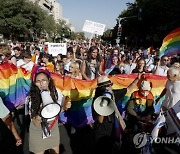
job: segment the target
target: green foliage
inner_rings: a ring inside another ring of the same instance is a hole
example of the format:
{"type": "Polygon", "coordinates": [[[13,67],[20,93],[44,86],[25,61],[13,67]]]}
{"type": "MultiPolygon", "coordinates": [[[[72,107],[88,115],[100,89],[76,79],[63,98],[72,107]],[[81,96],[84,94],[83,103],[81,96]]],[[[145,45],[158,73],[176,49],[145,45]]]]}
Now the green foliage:
{"type": "Polygon", "coordinates": [[[53,16],[52,16],[48,14],[43,10],[35,3],[30,2],[23,0],[0,0],[0,28],[0,33],[4,34],[4,36],[8,39],[13,39],[17,40],[20,34],[28,35],[29,36],[35,38],[40,38],[42,34],[47,33],[45,34],[51,36],[52,34],[57,32],[59,26],[60,25],[55,23],[53,16]]]}
{"type": "MultiPolygon", "coordinates": [[[[144,46],[148,46],[153,45],[157,47],[161,46],[163,38],[171,31],[176,28],[179,27],[180,23],[180,17],[179,0],[136,0],[135,3],[129,3],[127,4],[128,8],[122,12],[119,16],[119,17],[124,18],[125,16],[125,19],[121,20],[122,29],[121,42],[125,44],[125,37],[129,38],[130,45],[144,46]],[[133,18],[127,18],[126,20],[126,17],[130,17],[133,16],[137,16],[133,18]]],[[[119,25],[116,25],[113,31],[113,37],[114,39],[118,36],[116,36],[117,32],[117,26],[119,25]]]]}
{"type": "Polygon", "coordinates": [[[77,32],[76,35],[76,39],[79,40],[85,40],[85,36],[84,32],[77,32]]]}

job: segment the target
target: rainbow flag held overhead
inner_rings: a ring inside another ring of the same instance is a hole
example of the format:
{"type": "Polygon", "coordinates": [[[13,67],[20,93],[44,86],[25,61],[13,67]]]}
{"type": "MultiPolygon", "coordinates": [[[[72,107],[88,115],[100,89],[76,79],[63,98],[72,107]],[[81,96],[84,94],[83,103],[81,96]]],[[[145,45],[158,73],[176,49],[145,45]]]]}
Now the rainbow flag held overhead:
{"type": "Polygon", "coordinates": [[[163,40],[162,46],[161,46],[160,50],[159,57],[162,57],[164,55],[171,56],[175,55],[180,54],[180,27],[178,27],[178,28],[169,33],[163,40]]]}
{"type": "MultiPolygon", "coordinates": [[[[61,90],[64,96],[69,96],[72,101],[72,107],[67,111],[61,113],[59,117],[62,123],[68,123],[76,127],[82,127],[87,124],[93,123],[92,110],[92,100],[95,93],[95,89],[97,85],[97,81],[96,79],[89,81],[77,79],[72,78],[68,76],[63,77],[60,75],[55,73],[51,73],[53,79],[56,87],[61,90]]],[[[17,106],[25,103],[25,99],[29,91],[31,82],[30,77],[31,73],[24,70],[20,68],[18,69],[12,64],[6,63],[2,63],[4,64],[0,64],[0,96],[3,100],[5,104],[10,110],[17,106]]],[[[128,86],[137,76],[137,74],[133,74],[129,75],[123,74],[125,75],[118,75],[108,76],[113,83],[113,89],[117,89],[116,90],[128,87],[128,86]]],[[[153,86],[152,91],[155,98],[159,96],[165,86],[167,78],[165,77],[155,75],[151,74],[146,74],[147,80],[151,81],[153,86]]],[[[126,109],[126,106],[131,95],[130,93],[127,93],[125,97],[117,102],[117,106],[121,113],[126,109]]],[[[156,111],[158,112],[161,104],[161,102],[155,106],[156,111]]],[[[137,90],[137,86],[136,88],[133,90],[137,90]]]]}

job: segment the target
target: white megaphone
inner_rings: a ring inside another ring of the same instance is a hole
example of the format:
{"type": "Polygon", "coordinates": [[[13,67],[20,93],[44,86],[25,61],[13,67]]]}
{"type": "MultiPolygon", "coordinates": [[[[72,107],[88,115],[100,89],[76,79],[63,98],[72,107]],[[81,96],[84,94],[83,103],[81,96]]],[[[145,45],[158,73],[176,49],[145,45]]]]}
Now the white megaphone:
{"type": "Polygon", "coordinates": [[[100,96],[96,98],[93,105],[94,109],[98,114],[103,116],[107,116],[111,115],[114,111],[114,103],[112,99],[112,93],[108,91],[107,91],[102,95],[104,96],[100,96]]]}
{"type": "Polygon", "coordinates": [[[61,109],[61,106],[57,103],[56,103],[53,101],[51,95],[50,97],[50,92],[46,90],[42,90],[41,93],[42,100],[43,104],[43,106],[40,113],[43,118],[49,119],[53,118],[58,115],[61,109]]]}

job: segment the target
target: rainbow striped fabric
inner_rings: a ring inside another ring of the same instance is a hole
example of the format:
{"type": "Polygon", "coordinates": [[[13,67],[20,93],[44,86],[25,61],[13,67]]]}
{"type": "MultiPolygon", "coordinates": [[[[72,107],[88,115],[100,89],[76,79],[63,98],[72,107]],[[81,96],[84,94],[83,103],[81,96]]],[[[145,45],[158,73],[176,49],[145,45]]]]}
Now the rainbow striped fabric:
{"type": "MultiPolygon", "coordinates": [[[[96,79],[89,81],[74,79],[70,77],[63,77],[55,73],[51,73],[53,79],[57,88],[61,90],[64,96],[69,96],[72,101],[72,106],[69,110],[64,112],[60,114],[60,118],[63,123],[69,123],[76,127],[81,127],[84,125],[92,123],[93,121],[91,110],[92,105],[92,101],[97,83],[96,79]]],[[[5,104],[10,110],[19,105],[24,104],[26,96],[28,94],[31,82],[30,77],[31,73],[26,71],[22,69],[18,69],[12,64],[6,63],[2,63],[4,64],[0,64],[0,96],[3,100],[5,104]]],[[[113,89],[119,89],[126,88],[137,76],[137,74],[133,74],[129,75],[120,75],[108,76],[113,83],[113,89]]],[[[158,76],[150,74],[146,74],[147,80],[151,81],[153,85],[152,92],[155,98],[159,96],[163,89],[167,80],[166,77],[158,76]]],[[[124,99],[118,101],[117,104],[119,110],[122,111],[126,106],[131,94],[127,93],[124,99]]],[[[160,107],[161,103],[160,103],[155,106],[157,113],[160,107]]]]}
{"type": "Polygon", "coordinates": [[[162,46],[161,46],[160,50],[159,57],[162,57],[164,55],[170,56],[178,54],[180,54],[180,27],[178,27],[178,28],[169,33],[163,40],[162,46]]]}
{"type": "MultiPolygon", "coordinates": [[[[97,80],[88,81],[82,80],[74,79],[70,77],[66,77],[62,78],[60,75],[53,73],[52,72],[52,76],[55,82],[56,87],[60,89],[63,93],[65,96],[69,96],[70,97],[72,101],[72,105],[71,109],[65,112],[60,114],[60,116],[61,122],[65,123],[69,123],[75,127],[80,127],[88,123],[89,124],[93,122],[92,114],[91,111],[92,103],[92,99],[94,95],[96,86],[97,84],[97,80]]],[[[113,83],[113,89],[120,89],[128,87],[129,84],[132,83],[137,76],[137,74],[133,74],[129,75],[119,75],[109,76],[110,79],[113,83]]],[[[150,74],[146,74],[146,79],[150,81],[151,81],[153,86],[152,91],[154,98],[157,98],[160,94],[164,88],[167,78],[165,77],[150,74]]],[[[122,114],[125,109],[129,99],[131,95],[131,93],[127,93],[125,97],[117,102],[118,109],[119,109],[122,114]]],[[[159,112],[161,104],[163,99],[155,106],[155,112],[159,112]]],[[[133,90],[137,90],[137,88],[133,90]]]]}
{"type": "Polygon", "coordinates": [[[7,63],[0,64],[0,96],[3,100],[5,104],[10,110],[20,105],[24,104],[25,100],[26,97],[29,91],[31,82],[30,77],[30,73],[23,69],[16,69],[18,68],[14,65],[6,62],[7,63]]]}

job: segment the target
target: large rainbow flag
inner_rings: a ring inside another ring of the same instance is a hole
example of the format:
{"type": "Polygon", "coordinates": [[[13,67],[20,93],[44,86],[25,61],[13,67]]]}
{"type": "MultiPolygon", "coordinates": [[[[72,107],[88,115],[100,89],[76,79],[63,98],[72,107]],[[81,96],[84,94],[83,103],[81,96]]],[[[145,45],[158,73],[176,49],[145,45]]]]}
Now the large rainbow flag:
{"type": "MultiPolygon", "coordinates": [[[[53,78],[56,86],[59,90],[61,90],[64,96],[69,96],[72,101],[72,107],[67,111],[60,113],[60,121],[63,123],[68,123],[76,127],[82,127],[88,124],[93,123],[92,110],[92,102],[96,87],[97,83],[96,79],[89,81],[82,80],[76,79],[69,77],[63,77],[56,73],[52,73],[53,78]]],[[[26,71],[22,69],[18,69],[12,64],[6,63],[2,63],[4,64],[0,64],[0,96],[3,100],[5,104],[10,110],[24,103],[30,87],[31,81],[30,79],[31,73],[26,71]]],[[[137,76],[137,74],[133,74],[129,75],[117,75],[109,76],[111,81],[113,82],[113,89],[117,89],[116,90],[128,87],[128,86],[137,76]]],[[[152,92],[155,98],[159,96],[163,89],[165,85],[167,78],[165,77],[150,74],[146,74],[147,80],[151,81],[153,85],[152,92]]],[[[125,97],[117,102],[117,106],[121,113],[125,110],[126,106],[131,95],[131,93],[127,93],[125,97]]],[[[156,112],[158,112],[161,104],[161,102],[155,106],[156,112]]],[[[134,90],[138,89],[136,87],[134,90]]]]}
{"type": "MultiPolygon", "coordinates": [[[[72,107],[67,111],[60,114],[60,121],[63,123],[70,123],[72,126],[77,127],[81,127],[87,124],[93,123],[92,110],[92,102],[95,91],[96,85],[97,85],[97,81],[96,79],[89,81],[81,80],[72,78],[67,76],[68,77],[62,77],[56,73],[52,73],[52,76],[54,80],[56,87],[62,91],[65,96],[69,96],[71,98],[72,102],[72,107]]],[[[137,76],[137,74],[125,75],[117,75],[109,76],[110,79],[113,83],[113,89],[116,90],[128,87],[134,80],[137,76]]],[[[157,98],[160,94],[164,88],[167,78],[165,77],[155,75],[151,74],[146,74],[146,79],[152,82],[153,88],[152,87],[152,92],[154,96],[154,98],[157,98]]],[[[126,109],[126,106],[131,95],[131,93],[127,93],[126,96],[117,102],[117,106],[122,115],[126,109]]],[[[161,104],[163,99],[160,100],[158,104],[154,106],[155,108],[155,112],[159,112],[161,104]]],[[[133,90],[137,90],[137,86],[136,88],[133,90]]]]}
{"type": "Polygon", "coordinates": [[[0,96],[3,100],[5,105],[11,110],[15,107],[24,104],[25,100],[26,97],[29,91],[30,86],[31,82],[30,77],[30,73],[23,69],[16,69],[18,68],[14,65],[10,63],[7,62],[5,63],[0,64],[0,96]]]}
{"type": "Polygon", "coordinates": [[[163,40],[162,46],[161,46],[160,50],[159,57],[162,57],[164,55],[170,56],[178,54],[180,54],[180,27],[176,29],[169,33],[163,40]]]}

